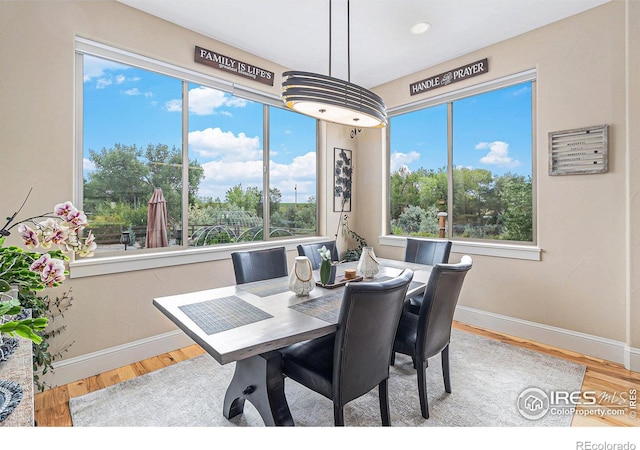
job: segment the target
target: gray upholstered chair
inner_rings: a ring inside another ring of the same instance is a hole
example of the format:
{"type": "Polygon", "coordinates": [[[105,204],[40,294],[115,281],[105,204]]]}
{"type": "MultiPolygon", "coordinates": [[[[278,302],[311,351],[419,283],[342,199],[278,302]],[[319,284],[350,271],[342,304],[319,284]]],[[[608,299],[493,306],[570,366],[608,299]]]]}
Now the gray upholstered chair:
{"type": "MultiPolygon", "coordinates": [[[[442,240],[419,238],[407,238],[405,252],[404,260],[408,262],[412,262],[429,265],[433,265],[443,263],[448,263],[452,245],[452,242],[448,240],[442,240]]],[[[418,315],[422,301],[423,296],[416,296],[407,300],[405,307],[406,310],[418,315]]]]}
{"type": "Polygon", "coordinates": [[[344,426],[343,406],[349,402],[365,394],[378,386],[382,426],[390,426],[390,419],[387,383],[389,376],[389,365],[394,338],[407,289],[413,277],[412,270],[405,270],[397,277],[386,281],[361,283],[347,283],[344,292],[336,332],[326,336],[295,344],[280,350],[283,356],[283,372],[286,377],[299,383],[333,401],[334,409],[334,425],[344,426]]]}
{"type": "Polygon", "coordinates": [[[451,393],[451,389],[449,365],[449,345],[454,312],[465,277],[473,263],[471,258],[465,255],[459,264],[436,264],[430,276],[418,316],[404,309],[400,318],[393,349],[391,364],[395,364],[395,352],[411,356],[417,372],[418,390],[422,417],[429,418],[426,381],[426,371],[429,358],[439,353],[441,354],[443,375],[446,393],[451,393]]]}
{"type": "Polygon", "coordinates": [[[231,254],[236,280],[236,284],[241,284],[275,278],[286,276],[288,275],[286,251],[284,246],[262,250],[234,252],[231,254]]]}
{"type": "Polygon", "coordinates": [[[332,261],[338,261],[339,259],[337,247],[335,241],[328,241],[326,242],[317,243],[309,244],[301,244],[297,246],[299,256],[307,256],[311,262],[313,270],[319,269],[321,261],[321,257],[318,250],[324,246],[331,252],[332,261]]]}

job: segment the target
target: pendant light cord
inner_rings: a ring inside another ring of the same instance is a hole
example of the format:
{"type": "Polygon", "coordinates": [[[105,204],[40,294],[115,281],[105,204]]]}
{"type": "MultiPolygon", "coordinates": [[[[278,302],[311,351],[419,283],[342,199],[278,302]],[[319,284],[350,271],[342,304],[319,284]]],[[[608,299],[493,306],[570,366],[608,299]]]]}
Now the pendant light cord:
{"type": "Polygon", "coordinates": [[[348,58],[348,74],[347,81],[350,82],[350,2],[351,1],[347,0],[347,36],[348,58]]]}
{"type": "Polygon", "coordinates": [[[332,0],[329,0],[329,76],[332,76],[332,0]]]}
{"type": "MultiPolygon", "coordinates": [[[[347,81],[350,82],[350,0],[347,0],[347,51],[348,53],[347,58],[348,66],[347,81]]],[[[332,0],[329,0],[329,76],[332,76],[332,0]]]]}

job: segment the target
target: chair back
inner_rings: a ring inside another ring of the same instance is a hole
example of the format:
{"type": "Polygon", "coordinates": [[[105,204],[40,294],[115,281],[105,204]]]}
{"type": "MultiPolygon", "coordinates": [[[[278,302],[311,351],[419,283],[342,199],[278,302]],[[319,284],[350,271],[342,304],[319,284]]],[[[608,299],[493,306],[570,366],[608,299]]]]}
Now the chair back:
{"type": "Polygon", "coordinates": [[[409,284],[413,278],[413,271],[405,269],[398,277],[380,282],[350,283],[346,285],[340,310],[334,348],[333,381],[333,399],[342,405],[365,394],[389,377],[389,366],[394,339],[404,301],[409,284]]]}
{"type": "Polygon", "coordinates": [[[324,246],[331,252],[331,257],[332,261],[338,261],[339,259],[337,247],[335,241],[328,241],[326,242],[317,243],[309,244],[302,244],[297,246],[299,256],[307,256],[311,262],[313,270],[315,270],[319,268],[322,260],[318,250],[324,246]]]}
{"type": "Polygon", "coordinates": [[[231,255],[236,279],[236,284],[241,284],[286,276],[288,275],[286,252],[285,247],[279,247],[261,250],[233,252],[231,255]]]}
{"type": "Polygon", "coordinates": [[[417,329],[416,346],[416,353],[422,355],[426,359],[439,353],[449,344],[454,313],[465,277],[471,268],[473,263],[471,257],[464,255],[460,263],[454,264],[436,264],[431,273],[419,312],[417,329]]]}
{"type": "Polygon", "coordinates": [[[413,262],[421,264],[433,265],[443,263],[448,263],[450,252],[451,252],[452,242],[448,240],[422,239],[413,238],[407,238],[405,253],[405,261],[409,262],[413,262]]]}

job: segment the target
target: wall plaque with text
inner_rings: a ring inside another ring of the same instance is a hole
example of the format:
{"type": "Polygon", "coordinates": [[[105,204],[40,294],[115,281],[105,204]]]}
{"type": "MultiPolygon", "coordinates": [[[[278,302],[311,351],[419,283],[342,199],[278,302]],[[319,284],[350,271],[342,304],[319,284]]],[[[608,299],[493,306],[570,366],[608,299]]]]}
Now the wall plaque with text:
{"type": "Polygon", "coordinates": [[[274,82],[274,73],[216,52],[195,46],[195,62],[199,63],[221,70],[225,71],[268,85],[273,86],[274,82]]]}
{"type": "Polygon", "coordinates": [[[410,95],[415,95],[425,92],[457,82],[488,72],[488,58],[477,61],[441,74],[427,78],[418,82],[410,84],[410,95]]]}
{"type": "Polygon", "coordinates": [[[608,169],[608,125],[604,125],[554,132],[549,132],[549,175],[557,175],[588,174],[606,173],[608,169]]]}

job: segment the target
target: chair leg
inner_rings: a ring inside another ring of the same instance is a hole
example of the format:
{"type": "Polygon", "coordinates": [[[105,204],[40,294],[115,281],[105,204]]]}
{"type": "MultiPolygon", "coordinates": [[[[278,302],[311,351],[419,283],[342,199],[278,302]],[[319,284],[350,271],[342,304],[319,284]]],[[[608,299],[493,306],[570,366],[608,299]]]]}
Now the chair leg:
{"type": "Polygon", "coordinates": [[[445,390],[448,394],[452,392],[451,387],[450,377],[449,358],[449,347],[448,345],[442,350],[441,354],[442,368],[444,380],[445,390]]]}
{"type": "Polygon", "coordinates": [[[384,379],[378,386],[379,393],[380,413],[381,411],[382,426],[391,426],[390,421],[389,405],[388,390],[388,379],[384,379]]]}
{"type": "Polygon", "coordinates": [[[340,406],[334,403],[334,425],[337,426],[344,426],[344,420],[343,407],[340,406]]]}
{"type": "Polygon", "coordinates": [[[426,372],[427,366],[426,361],[419,360],[418,363],[417,374],[417,378],[419,395],[421,411],[422,415],[425,419],[429,419],[428,399],[427,397],[426,376],[426,372]]]}

